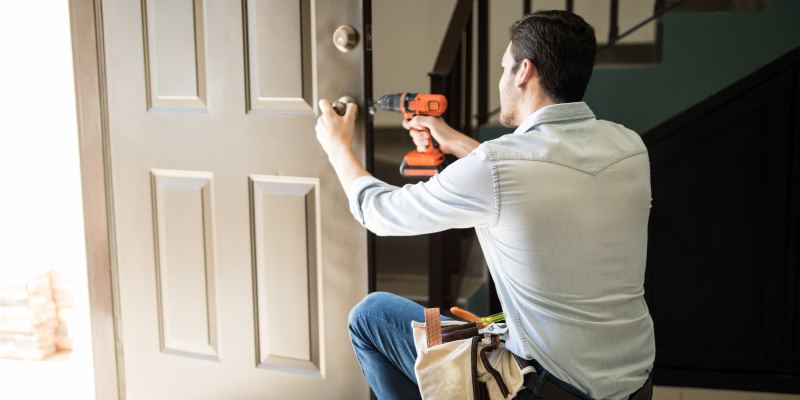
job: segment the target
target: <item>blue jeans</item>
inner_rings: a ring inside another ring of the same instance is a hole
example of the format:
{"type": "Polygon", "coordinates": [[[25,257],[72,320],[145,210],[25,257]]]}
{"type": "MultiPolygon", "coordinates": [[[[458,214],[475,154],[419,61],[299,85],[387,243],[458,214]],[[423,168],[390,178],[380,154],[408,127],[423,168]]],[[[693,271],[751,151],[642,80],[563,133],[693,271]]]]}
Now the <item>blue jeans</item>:
{"type": "MultiPolygon", "coordinates": [[[[373,391],[380,400],[407,399],[421,399],[414,372],[416,353],[411,325],[411,321],[424,321],[424,307],[404,298],[386,292],[376,292],[370,294],[351,310],[349,317],[349,329],[352,344],[363,373],[373,391]]],[[[525,388],[516,395],[515,400],[532,400],[536,398],[533,391],[525,388]]],[[[565,383],[539,369],[537,364],[537,372],[559,386],[565,385],[571,390],[576,390],[565,383]]],[[[442,321],[448,321],[452,319],[443,316],[442,321]]]]}

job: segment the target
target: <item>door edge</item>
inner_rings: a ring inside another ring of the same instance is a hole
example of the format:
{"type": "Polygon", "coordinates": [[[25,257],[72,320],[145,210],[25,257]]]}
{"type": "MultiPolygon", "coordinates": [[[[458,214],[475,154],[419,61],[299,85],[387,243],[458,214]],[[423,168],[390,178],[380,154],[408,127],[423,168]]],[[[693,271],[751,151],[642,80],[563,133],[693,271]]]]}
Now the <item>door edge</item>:
{"type": "Polygon", "coordinates": [[[69,4],[71,37],[76,99],[76,104],[86,248],[95,395],[96,399],[124,399],[123,360],[119,324],[119,293],[117,281],[117,271],[108,140],[108,114],[101,0],[71,0],[69,4]]]}

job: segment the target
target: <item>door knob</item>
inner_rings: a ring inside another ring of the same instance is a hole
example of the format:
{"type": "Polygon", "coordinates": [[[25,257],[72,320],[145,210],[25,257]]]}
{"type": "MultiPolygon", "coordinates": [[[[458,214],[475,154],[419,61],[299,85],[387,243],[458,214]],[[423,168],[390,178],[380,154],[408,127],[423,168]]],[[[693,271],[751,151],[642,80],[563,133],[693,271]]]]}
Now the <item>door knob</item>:
{"type": "Polygon", "coordinates": [[[357,104],[355,100],[351,97],[347,96],[343,96],[336,101],[332,103],[332,107],[337,114],[341,116],[344,116],[346,112],[347,106],[350,103],[357,104]]]}
{"type": "Polygon", "coordinates": [[[347,52],[354,48],[356,44],[358,39],[358,35],[356,31],[350,26],[346,25],[342,25],[336,29],[333,35],[333,42],[339,51],[343,52],[347,52]]]}

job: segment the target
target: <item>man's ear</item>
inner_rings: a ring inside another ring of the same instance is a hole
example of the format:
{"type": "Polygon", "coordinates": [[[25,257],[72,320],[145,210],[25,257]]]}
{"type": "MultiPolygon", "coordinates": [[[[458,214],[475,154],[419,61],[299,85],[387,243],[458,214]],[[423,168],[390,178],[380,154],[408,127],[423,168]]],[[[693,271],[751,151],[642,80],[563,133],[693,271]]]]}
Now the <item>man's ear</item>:
{"type": "Polygon", "coordinates": [[[525,59],[520,62],[516,78],[516,86],[520,88],[524,87],[530,80],[538,76],[538,71],[533,63],[529,59],[525,59]]]}

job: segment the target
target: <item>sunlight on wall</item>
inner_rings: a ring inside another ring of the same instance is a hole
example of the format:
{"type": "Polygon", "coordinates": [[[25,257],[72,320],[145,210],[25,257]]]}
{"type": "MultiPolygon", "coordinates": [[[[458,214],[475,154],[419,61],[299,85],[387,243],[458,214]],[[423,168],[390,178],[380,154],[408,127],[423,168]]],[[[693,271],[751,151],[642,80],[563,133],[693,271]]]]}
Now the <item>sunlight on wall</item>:
{"type": "MultiPolygon", "coordinates": [[[[0,52],[3,58],[0,77],[0,179],[2,190],[0,198],[0,284],[15,282],[51,270],[64,271],[75,284],[75,320],[69,331],[75,340],[73,354],[69,356],[69,368],[64,368],[52,382],[38,382],[39,386],[53,386],[56,391],[69,390],[80,398],[94,398],[91,345],[88,312],[88,299],[77,129],[70,35],[68,2],[60,0],[2,0],[0,4],[0,52]]],[[[13,368],[16,384],[4,383],[0,390],[0,397],[7,398],[8,391],[32,382],[36,377],[30,374],[53,370],[58,361],[34,372],[31,362],[3,360],[0,370],[13,368]]]]}

